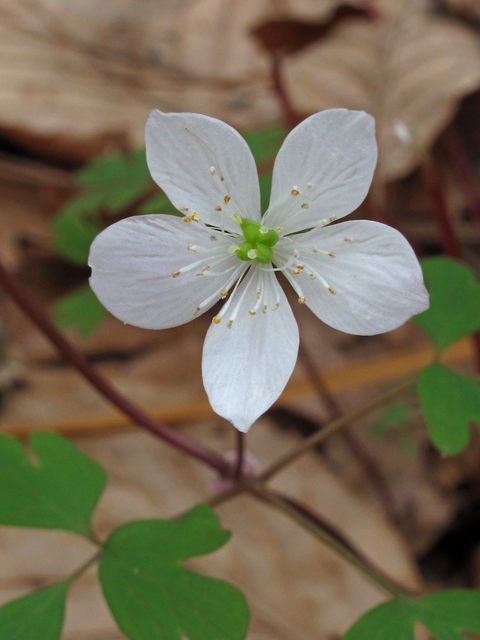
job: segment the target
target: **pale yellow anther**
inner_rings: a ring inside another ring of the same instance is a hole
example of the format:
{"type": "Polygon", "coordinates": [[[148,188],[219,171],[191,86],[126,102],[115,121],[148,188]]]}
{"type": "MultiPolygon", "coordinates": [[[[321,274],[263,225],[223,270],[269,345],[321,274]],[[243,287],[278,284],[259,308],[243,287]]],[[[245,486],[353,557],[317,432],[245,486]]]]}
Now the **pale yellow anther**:
{"type": "Polygon", "coordinates": [[[222,210],[221,206],[216,205],[218,206],[215,207],[215,211],[219,211],[218,212],[222,211],[222,210]]]}
{"type": "Polygon", "coordinates": [[[233,323],[233,320],[229,320],[227,323],[227,328],[231,328],[233,323]]]}
{"type": "Polygon", "coordinates": [[[295,275],[299,275],[301,272],[301,270],[297,268],[293,269],[293,274],[295,275]]]}
{"type": "Polygon", "coordinates": [[[313,184],[312,182],[308,182],[307,184],[307,188],[310,188],[308,189],[312,188],[313,184]]]}
{"type": "Polygon", "coordinates": [[[222,290],[220,293],[221,298],[224,299],[228,296],[228,290],[222,290]]]}
{"type": "Polygon", "coordinates": [[[262,224],[259,228],[259,230],[260,234],[265,235],[268,233],[269,229],[267,226],[263,225],[262,224]]]}
{"type": "Polygon", "coordinates": [[[297,267],[297,269],[302,270],[304,269],[304,266],[300,264],[298,264],[297,267]]]}
{"type": "Polygon", "coordinates": [[[306,303],[306,299],[303,297],[299,297],[298,301],[300,305],[301,304],[305,304],[306,303]]]}
{"type": "Polygon", "coordinates": [[[272,307],[272,311],[274,311],[278,309],[280,305],[280,303],[278,302],[272,307]]]}
{"type": "Polygon", "coordinates": [[[211,166],[210,168],[210,172],[212,176],[215,174],[215,170],[216,171],[214,166],[211,166]]]}
{"type": "Polygon", "coordinates": [[[181,207],[178,209],[182,212],[188,212],[189,208],[187,207],[181,207]]]}
{"type": "Polygon", "coordinates": [[[172,273],[172,276],[175,278],[179,276],[181,272],[182,271],[176,271],[172,273]]]}
{"type": "Polygon", "coordinates": [[[282,234],[284,230],[284,228],[279,226],[278,227],[277,225],[276,230],[278,233],[278,234],[282,234]]]}
{"type": "Polygon", "coordinates": [[[327,255],[332,258],[335,258],[336,257],[334,253],[332,252],[327,252],[327,255]]]}
{"type": "Polygon", "coordinates": [[[197,307],[194,312],[193,315],[195,316],[199,311],[200,313],[201,307],[197,307]]]}
{"type": "Polygon", "coordinates": [[[328,287],[329,292],[333,295],[336,295],[337,292],[333,289],[330,287],[328,287]]]}
{"type": "Polygon", "coordinates": [[[231,198],[231,196],[227,194],[224,198],[224,203],[227,204],[230,202],[231,198]]]}
{"type": "Polygon", "coordinates": [[[256,311],[253,309],[254,310],[249,310],[249,314],[253,316],[256,315],[256,311]]]}
{"type": "Polygon", "coordinates": [[[210,235],[210,240],[212,241],[216,241],[219,239],[216,236],[212,235],[211,237],[210,235]]]}
{"type": "Polygon", "coordinates": [[[267,305],[265,305],[267,304],[263,305],[262,310],[263,313],[266,313],[267,311],[267,305]]]}
{"type": "Polygon", "coordinates": [[[251,249],[247,252],[247,256],[252,260],[256,259],[257,255],[257,251],[253,249],[251,249]]]}
{"type": "Polygon", "coordinates": [[[344,238],[344,241],[347,242],[352,242],[353,240],[353,238],[349,237],[344,238]]]}
{"type": "Polygon", "coordinates": [[[261,294],[261,293],[260,291],[256,291],[256,298],[259,299],[261,294]]]}
{"type": "Polygon", "coordinates": [[[183,219],[184,222],[191,222],[192,220],[190,216],[184,216],[183,219]]]}
{"type": "Polygon", "coordinates": [[[193,244],[189,244],[188,246],[188,250],[194,252],[197,250],[197,246],[193,244]]]}
{"type": "Polygon", "coordinates": [[[317,278],[317,276],[315,274],[311,273],[310,275],[310,279],[312,280],[316,280],[317,278]]]}
{"type": "Polygon", "coordinates": [[[292,188],[291,193],[293,196],[297,196],[301,193],[300,192],[296,186],[292,188]]]}
{"type": "Polygon", "coordinates": [[[298,250],[294,250],[293,253],[293,257],[296,258],[299,256],[299,252],[298,250]]]}
{"type": "Polygon", "coordinates": [[[213,317],[213,323],[218,324],[219,324],[221,320],[221,316],[217,315],[213,317]]]}
{"type": "Polygon", "coordinates": [[[201,219],[200,214],[199,216],[198,212],[194,212],[191,217],[191,219],[197,222],[199,222],[201,219]]]}
{"type": "Polygon", "coordinates": [[[307,202],[303,202],[305,203],[302,203],[301,208],[303,209],[307,209],[309,208],[309,204],[307,202]]]}

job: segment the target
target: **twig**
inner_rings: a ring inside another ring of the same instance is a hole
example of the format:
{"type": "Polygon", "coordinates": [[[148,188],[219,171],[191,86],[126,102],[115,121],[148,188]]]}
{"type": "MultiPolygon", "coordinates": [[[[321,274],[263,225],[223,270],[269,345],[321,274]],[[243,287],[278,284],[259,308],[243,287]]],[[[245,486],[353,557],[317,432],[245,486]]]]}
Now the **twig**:
{"type": "Polygon", "coordinates": [[[350,564],[358,569],[373,582],[393,597],[398,598],[413,595],[411,591],[395,583],[376,568],[366,559],[340,534],[319,516],[293,499],[280,493],[265,489],[259,490],[253,489],[251,493],[268,504],[281,511],[302,527],[313,535],[326,546],[339,555],[350,564]]]}
{"type": "Polygon", "coordinates": [[[112,387],[109,382],[94,369],[77,349],[58,331],[48,316],[43,310],[22,288],[15,279],[0,262],[0,284],[53,344],[67,361],[81,373],[95,388],[104,397],[137,424],[196,459],[205,463],[216,470],[223,476],[228,476],[232,471],[231,464],[216,452],[193,440],[156,420],[112,387]]]}
{"type": "Polygon", "coordinates": [[[274,91],[277,97],[282,113],[282,118],[286,127],[290,130],[294,128],[300,123],[302,119],[294,108],[287,92],[284,84],[281,65],[282,61],[281,57],[277,54],[273,53],[271,56],[271,74],[274,91]]]}
{"type": "MultiPolygon", "coordinates": [[[[394,523],[398,523],[398,518],[393,497],[390,492],[380,470],[363,445],[351,430],[348,424],[342,428],[341,435],[352,456],[356,459],[370,483],[375,490],[387,516],[394,523]]],[[[307,349],[300,344],[299,355],[302,363],[316,392],[320,403],[325,405],[330,414],[330,419],[341,419],[344,414],[334,396],[330,393],[320,372],[315,365],[307,349]]]]}
{"type": "Polygon", "coordinates": [[[264,470],[256,479],[260,482],[265,483],[287,466],[301,456],[310,449],[322,442],[334,433],[338,431],[354,421],[364,417],[375,410],[384,406],[415,387],[416,383],[416,379],[412,379],[389,391],[378,398],[343,417],[334,421],[325,427],[316,432],[293,448],[264,470]]]}

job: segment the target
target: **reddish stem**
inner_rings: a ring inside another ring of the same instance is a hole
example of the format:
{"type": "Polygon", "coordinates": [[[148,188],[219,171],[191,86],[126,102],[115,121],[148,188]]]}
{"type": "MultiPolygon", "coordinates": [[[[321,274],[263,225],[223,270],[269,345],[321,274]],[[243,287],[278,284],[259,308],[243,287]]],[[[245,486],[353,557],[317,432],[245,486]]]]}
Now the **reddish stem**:
{"type": "Polygon", "coordinates": [[[0,283],[3,287],[44,334],[54,345],[66,360],[86,378],[95,388],[104,397],[137,424],[196,459],[205,463],[216,470],[224,477],[232,473],[231,465],[218,453],[191,439],[162,423],[156,420],[113,388],[108,381],[95,370],[75,347],[58,331],[48,316],[43,310],[22,288],[16,280],[0,262],[0,283]]]}
{"type": "Polygon", "coordinates": [[[457,130],[454,125],[450,125],[445,131],[443,135],[443,139],[446,147],[454,163],[457,170],[459,179],[462,185],[465,197],[472,219],[480,225],[480,188],[476,174],[471,164],[466,151],[457,130]]]}

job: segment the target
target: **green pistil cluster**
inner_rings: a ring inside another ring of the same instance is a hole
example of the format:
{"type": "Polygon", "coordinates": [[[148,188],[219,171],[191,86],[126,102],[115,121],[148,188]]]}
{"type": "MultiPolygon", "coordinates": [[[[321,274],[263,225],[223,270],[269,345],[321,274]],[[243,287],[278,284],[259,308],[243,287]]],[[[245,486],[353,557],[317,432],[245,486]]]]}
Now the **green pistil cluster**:
{"type": "Polygon", "coordinates": [[[240,225],[243,233],[244,241],[238,246],[232,247],[238,258],[244,261],[249,261],[256,260],[261,264],[268,264],[272,262],[273,258],[273,252],[272,248],[278,242],[279,238],[278,234],[273,230],[251,219],[242,219],[238,216],[240,225]]]}

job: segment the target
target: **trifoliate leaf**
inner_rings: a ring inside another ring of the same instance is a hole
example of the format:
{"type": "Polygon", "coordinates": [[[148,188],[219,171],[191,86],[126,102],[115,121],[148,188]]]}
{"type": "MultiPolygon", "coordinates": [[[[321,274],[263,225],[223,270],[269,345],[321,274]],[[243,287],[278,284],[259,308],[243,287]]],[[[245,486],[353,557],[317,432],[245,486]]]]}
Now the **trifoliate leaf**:
{"type": "Polygon", "coordinates": [[[436,640],[465,640],[464,632],[480,633],[480,591],[458,590],[440,592],[417,598],[403,598],[385,603],[368,612],[346,633],[342,640],[414,640],[414,623],[420,623],[426,627],[436,640]]]}
{"type": "Polygon", "coordinates": [[[139,198],[148,191],[152,183],[146,160],[145,149],[138,149],[132,152],[123,154],[119,153],[97,158],[77,174],[77,182],[86,189],[88,193],[95,195],[98,199],[98,208],[113,213],[119,212],[135,202],[139,198]]]}
{"type": "Polygon", "coordinates": [[[261,164],[270,161],[274,160],[288,132],[284,127],[276,125],[257,130],[244,133],[243,136],[250,148],[257,164],[261,164]]]}
{"type": "Polygon", "coordinates": [[[475,382],[467,377],[454,372],[442,364],[434,363],[423,370],[419,378],[418,387],[420,402],[425,418],[430,436],[434,444],[443,452],[447,454],[457,454],[467,446],[469,439],[469,424],[472,420],[480,427],[480,386],[475,382]]]}
{"type": "Polygon", "coordinates": [[[72,327],[77,331],[80,336],[87,336],[93,332],[102,322],[107,317],[107,312],[94,293],[88,285],[85,286],[65,296],[56,302],[54,306],[54,311],[57,326],[61,331],[72,327]]]}
{"type": "Polygon", "coordinates": [[[69,441],[61,436],[51,433],[35,432],[30,438],[29,443],[33,453],[30,460],[23,447],[14,437],[0,434],[0,524],[6,525],[68,530],[89,537],[91,536],[91,516],[106,483],[106,473],[98,464],[87,456],[69,441]]]}
{"type": "Polygon", "coordinates": [[[59,640],[62,631],[67,593],[71,581],[66,581],[27,595],[16,600],[9,602],[0,608],[0,640],[59,640]]]}
{"type": "Polygon", "coordinates": [[[197,506],[181,518],[170,520],[152,520],[131,522],[116,529],[106,542],[99,567],[99,574],[105,597],[115,619],[123,633],[132,640],[180,640],[186,637],[190,640],[244,640],[247,633],[249,618],[248,606],[243,595],[233,586],[220,580],[204,576],[182,567],[181,560],[210,553],[225,545],[231,534],[222,528],[216,514],[207,506],[197,506]]]}
{"type": "Polygon", "coordinates": [[[480,286],[473,271],[463,264],[446,257],[427,258],[421,262],[426,285],[430,294],[430,308],[413,319],[424,329],[439,351],[463,337],[480,329],[480,286]]]}

